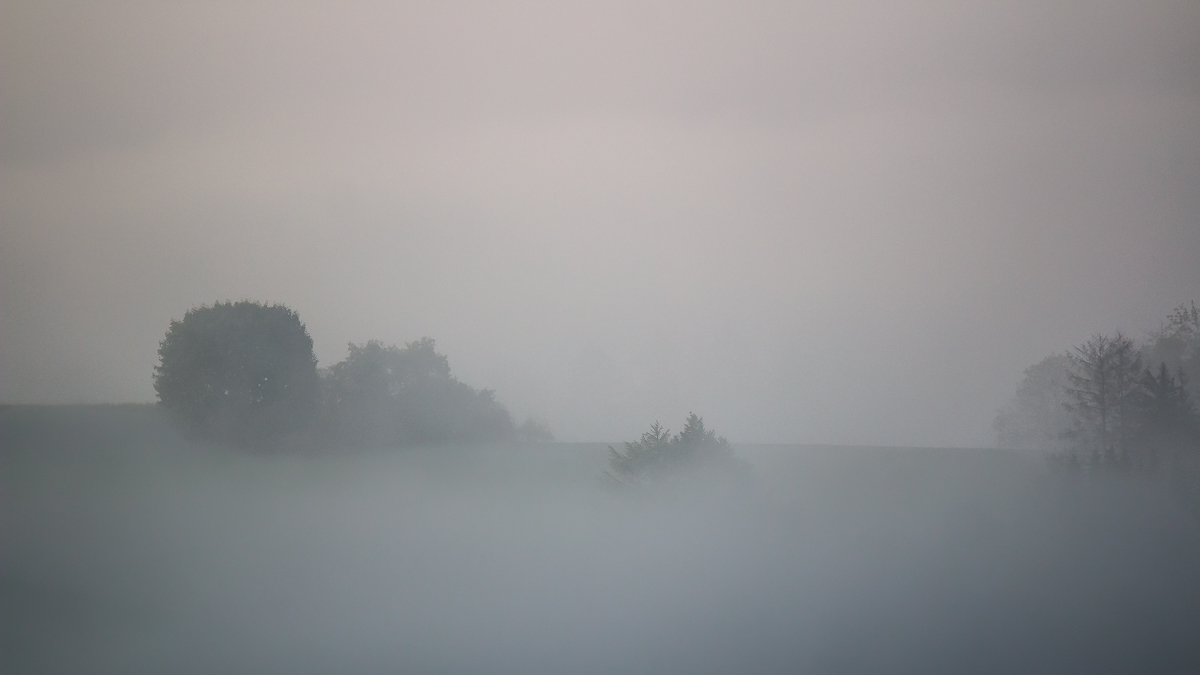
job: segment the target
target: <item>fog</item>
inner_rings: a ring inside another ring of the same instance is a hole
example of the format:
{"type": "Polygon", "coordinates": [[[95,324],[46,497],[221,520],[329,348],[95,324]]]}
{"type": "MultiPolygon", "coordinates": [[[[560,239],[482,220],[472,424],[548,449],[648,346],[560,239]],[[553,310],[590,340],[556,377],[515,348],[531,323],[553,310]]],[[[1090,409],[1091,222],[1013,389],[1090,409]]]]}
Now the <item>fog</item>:
{"type": "Polygon", "coordinates": [[[1200,167],[1200,12],[1194,2],[948,3],[525,3],[485,4],[373,3],[3,3],[0,24],[0,400],[9,404],[153,401],[148,375],[167,324],[194,306],[244,298],[287,303],[306,320],[323,366],[343,358],[347,341],[436,339],[464,380],[494,390],[518,417],[535,413],[565,440],[606,441],[632,437],[653,421],[702,410],[713,425],[742,442],[814,442],[957,446],[990,446],[990,419],[1030,363],[1101,330],[1149,331],[1169,309],[1200,295],[1200,228],[1196,188],[1200,167]]]}
{"type": "Polygon", "coordinates": [[[186,441],[155,409],[13,408],[0,413],[2,619],[4,671],[51,673],[230,672],[745,673],[1187,672],[1200,662],[1195,636],[1200,624],[1200,531],[1187,495],[1154,480],[1113,474],[1056,472],[1041,457],[1014,452],[801,446],[736,446],[754,472],[747,490],[717,495],[696,482],[638,496],[611,491],[600,481],[608,451],[603,445],[556,444],[275,455],[252,454],[186,441]]]}
{"type": "Polygon", "coordinates": [[[1200,359],[1200,3],[1183,0],[972,3],[449,2],[6,2],[0,3],[0,673],[1060,673],[1200,671],[1200,425],[1186,381],[1200,359]],[[1122,350],[1090,371],[1064,351],[1081,344],[1122,350]],[[1004,443],[1046,451],[994,450],[993,419],[1004,443]]]}

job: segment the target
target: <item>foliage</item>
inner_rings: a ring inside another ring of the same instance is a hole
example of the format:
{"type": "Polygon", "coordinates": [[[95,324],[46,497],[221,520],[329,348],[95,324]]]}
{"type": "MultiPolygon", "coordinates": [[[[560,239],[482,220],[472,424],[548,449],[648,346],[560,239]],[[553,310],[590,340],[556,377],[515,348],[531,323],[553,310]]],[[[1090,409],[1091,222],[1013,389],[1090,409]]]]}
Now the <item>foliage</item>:
{"type": "Polygon", "coordinates": [[[1001,446],[1024,449],[1065,449],[1070,442],[1073,428],[1073,417],[1067,408],[1067,393],[1070,383],[1070,359],[1069,354],[1062,353],[1049,356],[1025,370],[1024,377],[1012,399],[1001,409],[992,425],[1001,446]]]}
{"type": "Polygon", "coordinates": [[[508,440],[516,438],[517,433],[508,411],[496,401],[491,390],[476,390],[452,377],[446,356],[436,353],[434,339],[424,338],[401,347],[373,341],[360,345],[350,344],[347,358],[331,367],[323,378],[327,414],[333,435],[339,440],[355,444],[382,444],[391,445],[508,440]]]}
{"type": "Polygon", "coordinates": [[[1200,435],[1200,425],[1187,389],[1187,377],[1181,369],[1173,375],[1165,362],[1161,362],[1156,373],[1148,370],[1143,375],[1138,403],[1139,431],[1138,444],[1148,463],[1154,463],[1159,450],[1174,454],[1195,444],[1200,435]]]}
{"type": "Polygon", "coordinates": [[[154,386],[160,405],[181,415],[198,433],[218,440],[252,444],[269,443],[308,425],[316,409],[319,385],[312,341],[298,315],[286,306],[240,301],[193,308],[179,321],[172,321],[158,351],[160,363],[154,370],[154,386]]]}
{"type": "Polygon", "coordinates": [[[531,417],[527,417],[525,421],[517,428],[517,433],[519,440],[528,443],[549,442],[554,440],[554,436],[546,422],[542,420],[531,417]]]}
{"type": "Polygon", "coordinates": [[[682,476],[700,469],[738,471],[744,468],[734,456],[728,440],[705,428],[702,418],[690,413],[683,430],[673,436],[656,421],[636,442],[626,442],[624,454],[610,447],[610,471],[606,474],[610,481],[620,485],[633,486],[653,485],[671,482],[682,476]]]}
{"type": "Polygon", "coordinates": [[[1065,355],[1052,356],[1026,370],[1025,377],[1012,401],[1001,410],[994,425],[999,442],[1008,447],[1030,447],[1061,452],[1069,463],[1147,468],[1157,465],[1166,453],[1179,460],[1184,452],[1200,456],[1200,420],[1193,402],[1196,397],[1194,374],[1200,366],[1200,312],[1195,304],[1178,306],[1142,348],[1119,333],[1113,336],[1097,335],[1065,355]],[[1064,414],[1070,425],[1064,426],[1064,414]]]}
{"type": "Polygon", "coordinates": [[[1173,373],[1182,372],[1190,395],[1193,399],[1200,397],[1200,310],[1193,301],[1190,305],[1179,305],[1169,316],[1159,330],[1151,334],[1151,341],[1143,350],[1143,360],[1149,365],[1165,363],[1173,373]]]}
{"type": "Polygon", "coordinates": [[[296,313],[285,306],[245,301],[220,303],[192,309],[180,321],[173,321],[159,348],[160,362],[154,373],[154,386],[162,406],[176,413],[194,431],[207,438],[244,445],[268,445],[295,434],[312,432],[332,442],[397,445],[514,440],[540,441],[554,438],[544,423],[531,419],[518,427],[490,390],[476,390],[452,376],[447,357],[436,352],[435,342],[428,337],[396,348],[374,340],[360,345],[350,344],[347,358],[328,369],[318,372],[311,339],[296,313]]]}

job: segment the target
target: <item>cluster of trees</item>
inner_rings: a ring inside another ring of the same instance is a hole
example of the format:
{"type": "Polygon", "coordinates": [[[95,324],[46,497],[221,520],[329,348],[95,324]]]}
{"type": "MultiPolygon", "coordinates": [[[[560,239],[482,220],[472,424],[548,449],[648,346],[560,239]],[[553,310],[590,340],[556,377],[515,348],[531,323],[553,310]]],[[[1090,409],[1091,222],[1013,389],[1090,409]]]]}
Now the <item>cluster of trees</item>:
{"type": "Polygon", "coordinates": [[[424,338],[400,348],[373,341],[360,345],[350,344],[347,358],[329,368],[323,379],[325,414],[337,437],[356,444],[416,444],[452,441],[467,442],[511,439],[516,433],[510,414],[489,389],[477,390],[451,376],[447,357],[436,352],[434,339],[424,338]]]}
{"type": "Polygon", "coordinates": [[[547,426],[531,419],[518,427],[490,390],[477,390],[453,377],[446,356],[437,353],[430,337],[399,347],[372,341],[360,345],[350,344],[347,358],[327,369],[318,369],[311,338],[297,314],[285,306],[245,301],[220,303],[192,309],[180,321],[173,321],[159,348],[160,363],[154,370],[154,385],[160,405],[178,414],[196,433],[211,440],[261,447],[303,434],[329,442],[356,445],[398,445],[517,440],[551,440],[547,426]]]}
{"type": "Polygon", "coordinates": [[[623,487],[648,487],[669,483],[686,476],[694,476],[698,473],[706,473],[710,476],[741,477],[746,473],[746,466],[734,456],[728,440],[705,428],[702,418],[691,412],[686,420],[683,430],[673,436],[656,421],[637,442],[625,442],[625,452],[620,452],[610,446],[610,471],[605,474],[611,484],[623,487]]]}
{"type": "Polygon", "coordinates": [[[1200,312],[1194,303],[1177,308],[1143,346],[1119,333],[1112,336],[1098,335],[1066,353],[1052,355],[1027,369],[1014,398],[999,412],[994,425],[1001,446],[1055,450],[1072,462],[1152,468],[1165,458],[1200,451],[1200,417],[1194,404],[1200,394],[1200,312]]]}

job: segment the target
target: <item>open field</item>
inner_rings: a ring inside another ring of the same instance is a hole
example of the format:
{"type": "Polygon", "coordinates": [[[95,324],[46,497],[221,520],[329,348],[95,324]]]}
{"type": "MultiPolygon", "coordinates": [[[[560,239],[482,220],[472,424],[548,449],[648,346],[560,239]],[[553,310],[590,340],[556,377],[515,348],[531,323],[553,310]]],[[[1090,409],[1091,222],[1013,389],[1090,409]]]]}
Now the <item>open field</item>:
{"type": "Polygon", "coordinates": [[[958,673],[1197,672],[1200,658],[1200,529],[1181,492],[1163,481],[1055,471],[1039,456],[1000,451],[802,446],[735,446],[755,478],[745,493],[713,495],[686,483],[662,495],[621,495],[604,487],[606,444],[551,444],[258,455],[186,441],[152,406],[32,407],[0,409],[0,646],[4,673],[799,673],[958,673]]]}

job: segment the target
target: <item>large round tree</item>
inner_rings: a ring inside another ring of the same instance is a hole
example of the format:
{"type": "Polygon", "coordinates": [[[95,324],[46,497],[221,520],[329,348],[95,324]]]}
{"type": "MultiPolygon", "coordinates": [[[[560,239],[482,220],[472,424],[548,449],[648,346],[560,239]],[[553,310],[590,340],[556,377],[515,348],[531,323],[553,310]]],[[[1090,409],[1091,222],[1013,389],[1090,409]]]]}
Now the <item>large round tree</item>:
{"type": "Polygon", "coordinates": [[[296,312],[283,305],[266,305],[253,301],[217,303],[192,309],[181,320],[173,321],[158,350],[160,361],[154,372],[154,387],[161,405],[183,416],[199,433],[221,440],[255,444],[276,440],[308,425],[316,410],[319,383],[311,338],[296,312]]]}

